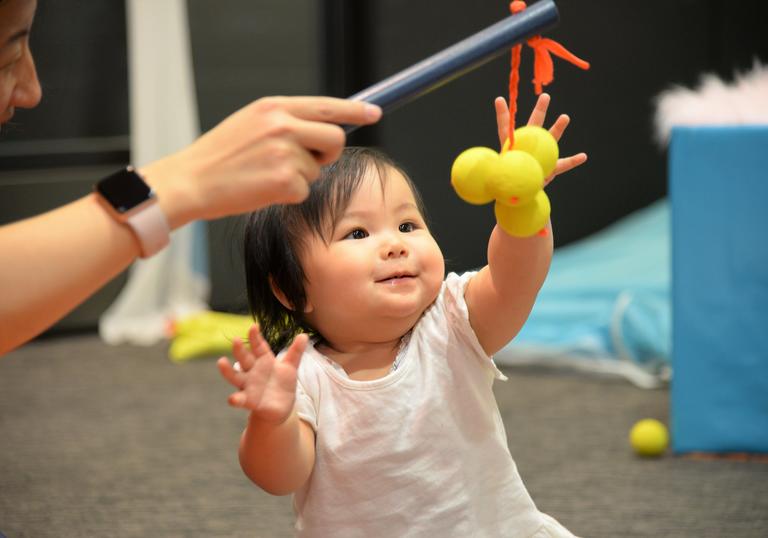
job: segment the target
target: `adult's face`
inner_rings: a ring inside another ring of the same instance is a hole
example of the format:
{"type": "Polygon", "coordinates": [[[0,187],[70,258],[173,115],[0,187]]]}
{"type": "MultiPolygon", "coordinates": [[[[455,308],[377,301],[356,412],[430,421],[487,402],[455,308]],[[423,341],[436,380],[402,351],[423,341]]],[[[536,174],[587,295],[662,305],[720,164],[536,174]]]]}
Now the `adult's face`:
{"type": "Polygon", "coordinates": [[[34,108],[41,100],[41,88],[38,80],[33,58],[29,46],[29,35],[32,25],[37,4],[37,0],[0,0],[0,126],[11,119],[16,108],[34,108]]]}

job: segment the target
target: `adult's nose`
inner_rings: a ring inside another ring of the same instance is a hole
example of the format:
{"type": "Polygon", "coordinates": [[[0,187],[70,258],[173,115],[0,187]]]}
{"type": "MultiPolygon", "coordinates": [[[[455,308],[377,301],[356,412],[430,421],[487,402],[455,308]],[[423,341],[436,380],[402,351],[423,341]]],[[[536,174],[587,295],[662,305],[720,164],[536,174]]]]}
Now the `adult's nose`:
{"type": "Polygon", "coordinates": [[[31,52],[27,46],[24,56],[18,63],[16,67],[16,77],[17,83],[13,91],[10,104],[15,107],[28,109],[33,108],[39,104],[42,96],[42,91],[31,52]]]}

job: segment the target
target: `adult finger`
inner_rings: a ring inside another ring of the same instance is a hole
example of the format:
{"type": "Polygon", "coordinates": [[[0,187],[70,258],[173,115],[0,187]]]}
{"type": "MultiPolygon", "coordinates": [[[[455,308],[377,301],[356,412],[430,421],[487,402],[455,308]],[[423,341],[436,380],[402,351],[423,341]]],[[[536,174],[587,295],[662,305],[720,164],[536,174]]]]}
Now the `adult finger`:
{"type": "Polygon", "coordinates": [[[281,360],[286,363],[298,368],[299,365],[308,341],[308,335],[304,334],[299,334],[294,339],[288,349],[282,357],[281,360]]]}
{"type": "Polygon", "coordinates": [[[338,125],[313,121],[303,120],[295,117],[294,130],[296,142],[306,149],[310,151],[313,159],[313,164],[322,165],[329,164],[337,159],[340,155],[346,142],[346,136],[343,129],[338,125]]]}
{"type": "Polygon", "coordinates": [[[265,98],[268,105],[273,104],[281,107],[297,117],[307,120],[338,124],[352,124],[361,125],[375,123],[382,117],[381,107],[360,101],[328,97],[298,96],[296,97],[275,97],[265,98]]]}
{"type": "MultiPolygon", "coordinates": [[[[321,165],[326,164],[325,161],[329,152],[335,151],[336,154],[333,160],[337,159],[344,146],[343,141],[338,147],[329,146],[324,152],[313,148],[313,146],[320,146],[322,143],[311,143],[304,139],[305,138],[297,129],[292,142],[296,148],[295,154],[291,156],[293,168],[304,181],[308,184],[314,181],[320,176],[321,170],[321,165]]],[[[334,162],[330,159],[327,163],[334,162]]]]}
{"type": "Polygon", "coordinates": [[[551,98],[548,93],[541,93],[530,116],[527,125],[542,126],[544,123],[551,98]]]}

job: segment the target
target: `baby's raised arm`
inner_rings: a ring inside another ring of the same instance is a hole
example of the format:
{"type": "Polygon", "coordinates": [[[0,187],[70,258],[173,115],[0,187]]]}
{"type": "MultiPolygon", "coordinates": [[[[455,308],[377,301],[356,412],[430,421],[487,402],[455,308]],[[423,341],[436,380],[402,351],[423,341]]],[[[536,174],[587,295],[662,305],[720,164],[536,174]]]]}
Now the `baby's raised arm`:
{"type": "MultiPolygon", "coordinates": [[[[510,236],[497,225],[492,231],[488,246],[488,263],[468,284],[465,297],[468,306],[470,323],[486,353],[492,355],[504,346],[520,331],[530,312],[548,271],[553,251],[552,227],[547,223],[545,233],[523,238],[510,236]]],[[[509,111],[503,98],[497,98],[495,103],[500,144],[503,145],[509,125],[509,111]]],[[[544,181],[549,184],[554,177],[584,163],[587,157],[583,152],[569,157],[559,159],[554,173],[544,181]]],[[[541,94],[527,124],[542,127],[550,101],[548,94],[541,94]]],[[[550,129],[550,133],[559,140],[568,124],[569,117],[561,114],[550,129]]]]}
{"type": "Polygon", "coordinates": [[[284,495],[294,492],[307,481],[314,465],[314,432],[310,426],[299,418],[295,409],[295,397],[298,367],[307,342],[307,335],[298,335],[281,359],[277,359],[260,333],[258,326],[254,325],[249,332],[250,350],[237,338],[234,343],[234,354],[240,367],[235,369],[225,357],[219,358],[218,365],[222,376],[238,390],[229,397],[230,405],[250,410],[247,426],[241,437],[239,453],[241,466],[246,475],[264,490],[275,495],[284,495]]]}

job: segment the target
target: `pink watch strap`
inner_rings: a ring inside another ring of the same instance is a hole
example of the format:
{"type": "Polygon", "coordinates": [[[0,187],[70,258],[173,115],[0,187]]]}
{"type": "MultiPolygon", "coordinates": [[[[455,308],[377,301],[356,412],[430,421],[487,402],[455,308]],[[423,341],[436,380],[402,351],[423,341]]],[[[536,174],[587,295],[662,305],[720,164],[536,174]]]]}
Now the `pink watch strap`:
{"type": "Polygon", "coordinates": [[[169,243],[170,235],[170,228],[167,220],[162,210],[156,201],[152,200],[148,205],[126,219],[127,224],[132,228],[136,235],[140,244],[142,258],[147,258],[153,255],[162,249],[169,243]]]}

